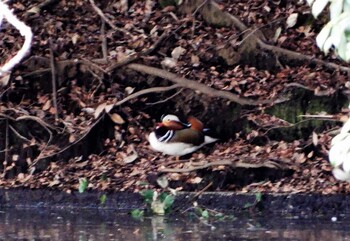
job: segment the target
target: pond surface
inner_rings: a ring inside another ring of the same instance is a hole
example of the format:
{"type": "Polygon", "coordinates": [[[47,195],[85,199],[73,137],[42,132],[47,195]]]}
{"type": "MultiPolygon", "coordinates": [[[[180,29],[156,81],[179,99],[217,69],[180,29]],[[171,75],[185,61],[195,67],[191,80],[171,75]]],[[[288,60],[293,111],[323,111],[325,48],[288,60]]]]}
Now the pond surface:
{"type": "Polygon", "coordinates": [[[29,240],[33,241],[56,240],[64,241],[77,240],[82,241],[105,240],[162,240],[166,241],[177,240],[276,240],[310,241],[308,240],[326,241],[335,240],[339,241],[350,240],[350,221],[343,216],[338,217],[336,221],[329,217],[308,218],[272,216],[254,216],[245,215],[221,221],[216,221],[209,224],[187,215],[180,217],[169,216],[161,217],[146,217],[142,220],[135,220],[129,215],[111,211],[95,210],[55,210],[43,209],[39,210],[27,209],[6,209],[0,211],[0,240],[29,240]]]}

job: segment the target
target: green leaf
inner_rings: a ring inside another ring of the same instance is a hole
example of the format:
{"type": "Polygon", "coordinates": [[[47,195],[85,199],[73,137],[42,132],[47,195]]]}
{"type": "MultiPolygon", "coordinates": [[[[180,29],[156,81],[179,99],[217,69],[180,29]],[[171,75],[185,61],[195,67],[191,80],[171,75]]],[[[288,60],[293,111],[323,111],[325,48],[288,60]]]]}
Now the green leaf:
{"type": "Polygon", "coordinates": [[[143,218],[144,212],[143,210],[136,209],[131,211],[131,216],[136,219],[140,219],[143,218]]]}
{"type": "Polygon", "coordinates": [[[167,211],[170,209],[174,202],[174,196],[170,195],[167,195],[164,200],[163,202],[164,206],[164,209],[167,211]]]}
{"type": "Polygon", "coordinates": [[[154,193],[154,191],[152,190],[145,190],[139,193],[144,197],[145,202],[150,204],[151,202],[152,204],[154,193]]]}
{"type": "Polygon", "coordinates": [[[79,193],[83,193],[86,189],[88,185],[88,182],[86,178],[79,178],[79,193]]]}
{"type": "Polygon", "coordinates": [[[206,210],[205,210],[201,213],[201,217],[207,219],[209,218],[209,212],[206,210]]]}
{"type": "Polygon", "coordinates": [[[222,213],[217,213],[213,215],[215,216],[214,217],[218,219],[221,219],[225,217],[226,216],[222,213]]]}
{"type": "Polygon", "coordinates": [[[255,205],[251,203],[247,203],[244,205],[244,209],[250,208],[251,207],[255,205]]]}
{"type": "Polygon", "coordinates": [[[256,202],[260,202],[262,199],[262,193],[259,192],[255,194],[255,198],[256,202]]]}
{"type": "Polygon", "coordinates": [[[136,183],[140,186],[145,186],[149,185],[149,183],[144,181],[140,181],[136,183]]]}
{"type": "Polygon", "coordinates": [[[160,192],[159,199],[162,203],[163,202],[169,194],[164,192],[162,192],[161,194],[160,192]]]}
{"type": "Polygon", "coordinates": [[[100,204],[103,205],[105,204],[107,199],[107,196],[108,195],[104,194],[100,196],[100,204]]]}

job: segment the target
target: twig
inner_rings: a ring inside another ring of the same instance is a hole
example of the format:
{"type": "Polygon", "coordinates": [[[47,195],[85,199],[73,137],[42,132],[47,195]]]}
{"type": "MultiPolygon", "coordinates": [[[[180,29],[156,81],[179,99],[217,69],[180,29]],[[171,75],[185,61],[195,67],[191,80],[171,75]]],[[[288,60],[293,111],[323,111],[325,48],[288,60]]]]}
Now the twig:
{"type": "Polygon", "coordinates": [[[32,173],[35,171],[35,165],[41,160],[48,158],[53,157],[56,155],[58,155],[66,151],[74,145],[75,145],[87,136],[93,128],[94,127],[104,118],[105,114],[106,113],[102,113],[102,115],[94,122],[92,126],[88,128],[88,130],[81,135],[80,138],[75,141],[69,145],[65,147],[59,151],[49,155],[48,156],[40,157],[42,152],[40,154],[32,163],[30,166],[31,171],[29,172],[32,173]]]}
{"type": "Polygon", "coordinates": [[[163,33],[155,43],[149,48],[148,48],[140,53],[141,54],[136,54],[129,56],[129,57],[118,62],[113,64],[113,65],[108,68],[107,68],[106,72],[110,73],[111,72],[116,69],[126,65],[137,60],[138,59],[142,56],[146,56],[150,54],[156,49],[160,46],[160,45],[169,35],[169,31],[167,30],[163,32],[163,33]]]}
{"type": "MultiPolygon", "coordinates": [[[[26,117],[29,119],[36,120],[49,134],[49,140],[47,141],[37,157],[34,159],[30,166],[32,167],[32,166],[36,164],[39,159],[40,161],[40,158],[42,158],[43,153],[49,145],[51,142],[53,138],[53,134],[51,130],[48,128],[46,123],[44,124],[43,124],[44,122],[40,120],[39,122],[38,119],[34,118],[29,118],[28,117],[32,117],[30,116],[28,116],[26,117]]],[[[24,119],[23,117],[22,119],[24,119]]]]}
{"type": "Polygon", "coordinates": [[[196,16],[195,15],[208,1],[209,0],[204,0],[195,10],[192,14],[192,16],[196,16]]]}
{"type": "Polygon", "coordinates": [[[56,69],[54,56],[53,47],[53,43],[51,38],[49,38],[50,58],[50,62],[52,77],[52,89],[53,105],[55,109],[55,121],[57,122],[59,118],[58,117],[58,112],[57,95],[56,77],[56,69]]]}
{"type": "Polygon", "coordinates": [[[188,88],[197,91],[199,91],[204,94],[214,97],[224,98],[242,105],[258,106],[264,104],[272,104],[274,101],[267,100],[263,100],[257,101],[245,98],[240,97],[237,95],[227,91],[217,90],[192,80],[177,76],[177,75],[162,69],[151,67],[145,65],[139,64],[129,64],[127,67],[134,70],[166,79],[176,83],[182,87],[188,88]]]}
{"type": "Polygon", "coordinates": [[[110,26],[113,30],[122,32],[130,37],[133,35],[131,34],[127,31],[125,29],[119,28],[112,23],[111,20],[108,19],[104,14],[100,8],[95,4],[94,0],[89,0],[89,1],[93,8],[100,17],[110,26]]]}
{"type": "Polygon", "coordinates": [[[263,167],[274,168],[283,168],[279,164],[272,161],[267,161],[263,163],[259,164],[257,164],[245,163],[241,161],[239,162],[234,162],[234,160],[221,160],[219,161],[209,162],[204,164],[200,166],[196,166],[188,168],[164,168],[159,170],[159,172],[164,173],[175,173],[173,172],[180,173],[185,173],[203,169],[210,167],[223,165],[225,166],[229,166],[237,168],[259,168],[263,167]]]}
{"type": "Polygon", "coordinates": [[[206,191],[213,185],[213,181],[210,181],[208,185],[206,186],[201,190],[196,193],[191,199],[192,201],[206,191]]]}
{"type": "Polygon", "coordinates": [[[174,94],[167,98],[163,100],[158,101],[150,103],[146,103],[146,105],[154,105],[164,103],[168,101],[173,98],[179,94],[183,91],[183,88],[182,88],[174,94]]]}
{"type": "Polygon", "coordinates": [[[9,87],[5,89],[5,90],[0,93],[0,99],[2,99],[3,95],[9,90],[13,88],[12,86],[9,87]]]}
{"type": "Polygon", "coordinates": [[[8,119],[6,119],[6,123],[5,136],[5,157],[3,163],[3,178],[5,177],[7,169],[8,161],[9,161],[8,159],[9,153],[8,155],[9,141],[9,128],[8,119]]]}
{"type": "MultiPolygon", "coordinates": [[[[172,213],[173,211],[174,213],[183,208],[186,204],[187,203],[191,203],[199,196],[204,192],[210,188],[213,184],[213,181],[210,181],[208,185],[206,186],[201,190],[197,192],[196,193],[190,200],[186,200],[186,203],[182,203],[184,204],[180,206],[173,210],[172,209],[172,213]]],[[[186,212],[188,210],[184,210],[182,213],[186,212]]]]}
{"type": "Polygon", "coordinates": [[[109,73],[98,65],[88,59],[84,58],[83,58],[76,63],[80,63],[92,68],[93,69],[95,69],[105,74],[107,74],[109,73]]]}
{"type": "Polygon", "coordinates": [[[51,130],[50,129],[56,130],[55,129],[55,127],[49,124],[48,124],[41,119],[41,118],[35,116],[23,115],[25,116],[21,116],[15,119],[15,121],[26,120],[32,120],[39,123],[42,126],[50,133],[52,134],[51,130]]]}
{"type": "Polygon", "coordinates": [[[1,113],[0,112],[0,117],[3,117],[4,119],[8,119],[12,121],[16,121],[16,119],[8,115],[1,113]]]}
{"type": "Polygon", "coordinates": [[[130,95],[121,100],[114,104],[114,106],[118,106],[126,102],[139,96],[151,93],[159,92],[163,92],[171,90],[177,88],[181,87],[180,85],[176,84],[173,85],[165,87],[154,87],[146,89],[141,90],[130,95]]]}
{"type": "Polygon", "coordinates": [[[285,85],[285,88],[294,87],[296,87],[311,91],[313,91],[314,93],[315,90],[311,88],[306,86],[299,83],[293,82],[294,83],[289,83],[285,85]]]}
{"type": "Polygon", "coordinates": [[[200,4],[195,10],[192,14],[192,26],[191,30],[192,34],[192,38],[194,37],[195,27],[196,20],[195,17],[196,13],[206,4],[208,0],[204,0],[203,3],[200,4]]]}
{"type": "Polygon", "coordinates": [[[241,31],[240,32],[236,34],[231,36],[228,40],[227,42],[229,42],[233,40],[234,39],[236,39],[242,35],[249,31],[249,32],[245,38],[240,41],[241,43],[245,42],[243,41],[252,34],[256,34],[255,33],[259,34],[259,36],[262,36],[260,29],[264,28],[270,25],[272,25],[272,23],[278,22],[286,19],[288,17],[281,17],[259,27],[254,29],[250,28],[247,27],[245,30],[241,31]]]}
{"type": "Polygon", "coordinates": [[[22,140],[28,142],[30,142],[30,140],[23,136],[19,133],[18,134],[17,130],[10,125],[9,126],[9,127],[16,136],[22,140]]]}
{"type": "Polygon", "coordinates": [[[270,128],[267,129],[263,134],[263,135],[267,135],[270,131],[275,129],[292,128],[305,122],[312,121],[312,119],[305,119],[300,121],[299,121],[295,123],[290,123],[288,122],[289,125],[287,126],[274,126],[270,128]]]}
{"type": "Polygon", "coordinates": [[[182,173],[194,171],[203,169],[214,166],[223,165],[227,165],[231,166],[235,165],[233,161],[229,160],[222,160],[224,161],[219,161],[206,163],[200,166],[193,167],[187,168],[168,168],[160,169],[159,171],[163,173],[165,172],[168,173],[177,172],[182,173]]]}
{"type": "Polygon", "coordinates": [[[335,115],[331,115],[323,114],[315,115],[308,114],[304,115],[300,115],[297,117],[308,118],[312,118],[324,120],[339,120],[339,116],[335,115]]]}
{"type": "Polygon", "coordinates": [[[101,30],[102,44],[101,49],[102,47],[102,57],[107,63],[108,59],[108,55],[107,44],[107,40],[105,32],[105,22],[103,18],[101,18],[102,23],[101,24],[101,30]]]}

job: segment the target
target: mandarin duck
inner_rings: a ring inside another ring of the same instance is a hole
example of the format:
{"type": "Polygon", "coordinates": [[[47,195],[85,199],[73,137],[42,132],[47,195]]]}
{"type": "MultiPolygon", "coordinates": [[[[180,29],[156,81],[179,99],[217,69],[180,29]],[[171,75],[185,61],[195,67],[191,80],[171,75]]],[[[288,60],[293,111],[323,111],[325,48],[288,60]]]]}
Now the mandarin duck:
{"type": "Polygon", "coordinates": [[[340,133],[333,138],[331,142],[331,148],[329,152],[329,160],[333,168],[332,172],[335,178],[339,180],[346,181],[350,182],[350,118],[347,121],[341,129],[340,133]]]}
{"type": "Polygon", "coordinates": [[[209,129],[204,129],[203,123],[195,117],[189,117],[186,123],[182,122],[177,116],[168,114],[161,118],[161,123],[158,123],[154,131],[150,133],[148,139],[151,146],[155,151],[161,152],[164,154],[176,156],[182,156],[193,152],[197,150],[207,144],[212,143],[218,140],[218,139],[206,135],[208,130],[209,129]]]}

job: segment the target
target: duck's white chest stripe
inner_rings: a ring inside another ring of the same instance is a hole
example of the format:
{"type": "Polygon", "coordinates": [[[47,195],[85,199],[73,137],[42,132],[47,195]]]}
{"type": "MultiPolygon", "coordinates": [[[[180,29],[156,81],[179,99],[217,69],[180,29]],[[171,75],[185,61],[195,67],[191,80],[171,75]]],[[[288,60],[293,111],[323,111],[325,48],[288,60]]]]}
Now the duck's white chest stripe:
{"type": "Polygon", "coordinates": [[[168,130],[166,133],[166,134],[159,138],[159,141],[162,142],[168,142],[174,135],[174,131],[172,130],[168,130]]]}

